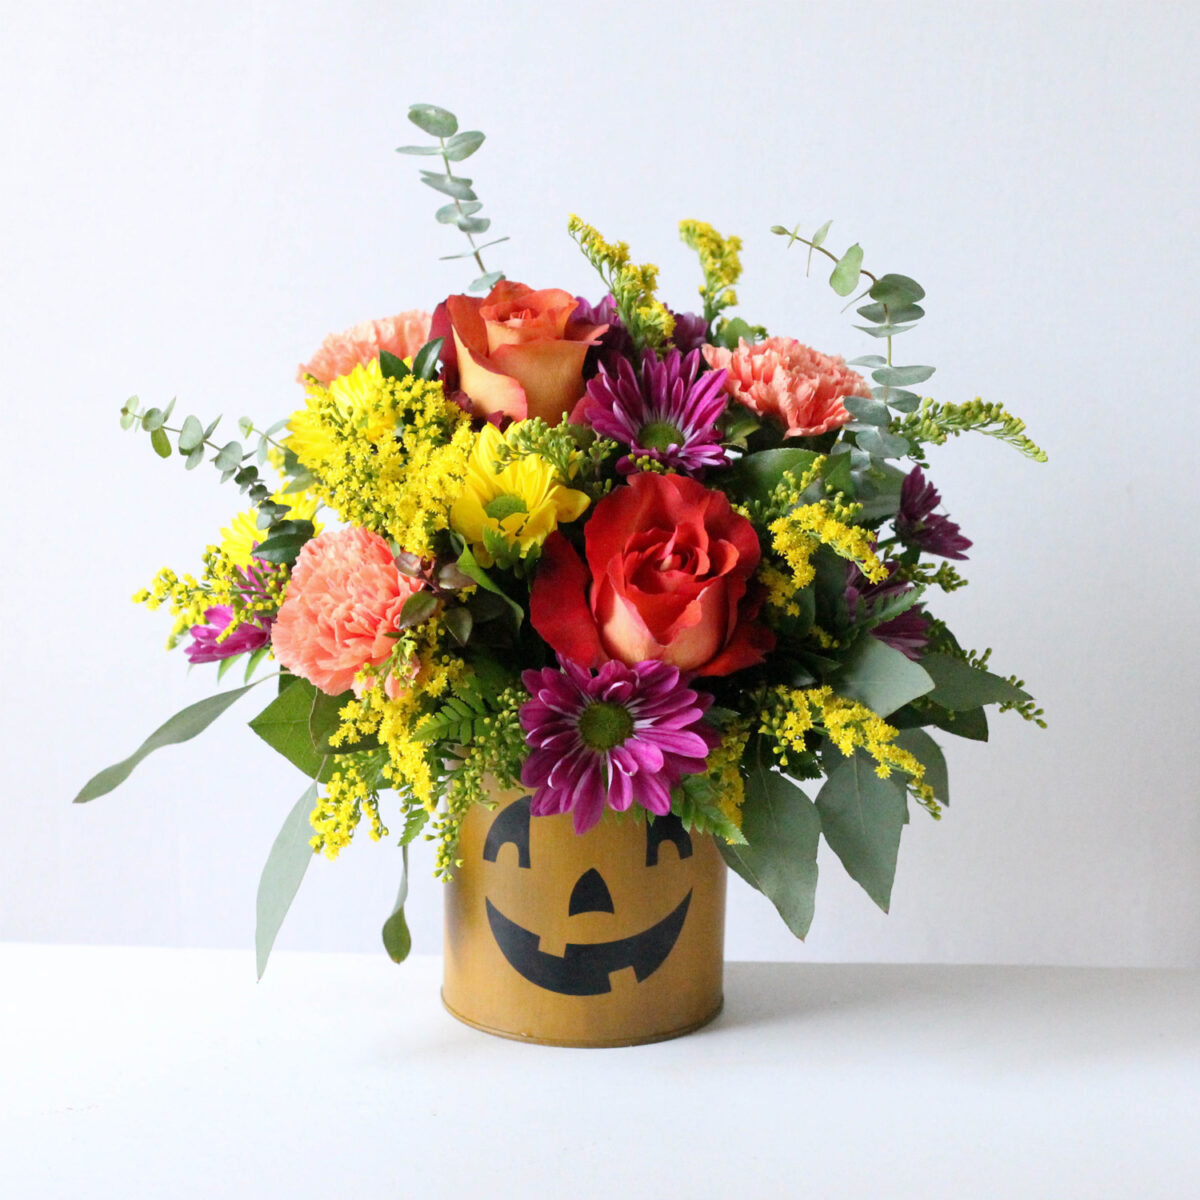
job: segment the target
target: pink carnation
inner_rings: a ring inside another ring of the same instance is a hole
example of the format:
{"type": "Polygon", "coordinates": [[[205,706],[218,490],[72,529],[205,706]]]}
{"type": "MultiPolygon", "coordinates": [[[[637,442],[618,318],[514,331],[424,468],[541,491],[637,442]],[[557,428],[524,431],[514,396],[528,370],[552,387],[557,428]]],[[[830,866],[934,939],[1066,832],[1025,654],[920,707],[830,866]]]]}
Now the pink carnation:
{"type": "Polygon", "coordinates": [[[297,378],[302,384],[310,374],[324,384],[350,372],[357,365],[370,363],[384,350],[402,359],[413,355],[428,341],[431,319],[429,314],[420,310],[411,310],[390,318],[360,322],[344,333],[329,335],[310,362],[299,366],[297,378]]]}
{"type": "Polygon", "coordinates": [[[737,351],[710,345],[701,347],[705,358],[714,369],[726,368],[725,390],[743,405],[762,416],[774,418],[786,424],[786,437],[819,435],[846,423],[852,418],[842,403],[843,396],[871,394],[865,380],[847,367],[842,357],[825,355],[791,338],[773,337],[752,346],[740,338],[737,351]]]}
{"type": "Polygon", "coordinates": [[[399,573],[387,542],[376,534],[353,526],[324,533],[305,544],[292,573],[286,598],[271,632],[275,656],[284,667],[306,679],[328,694],[339,695],[352,687],[355,674],[367,664],[380,665],[393,653],[396,640],[387,634],[396,632],[404,604],[423,584],[399,573]]]}

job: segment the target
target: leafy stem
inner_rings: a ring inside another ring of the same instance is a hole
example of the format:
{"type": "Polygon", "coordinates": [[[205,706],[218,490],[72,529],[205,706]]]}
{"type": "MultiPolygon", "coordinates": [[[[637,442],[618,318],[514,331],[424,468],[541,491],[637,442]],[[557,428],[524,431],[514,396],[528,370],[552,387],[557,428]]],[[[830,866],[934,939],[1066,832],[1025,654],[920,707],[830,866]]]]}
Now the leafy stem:
{"type": "MultiPolygon", "coordinates": [[[[818,241],[811,240],[798,234],[798,225],[791,230],[782,229],[781,232],[789,238],[788,247],[797,241],[806,246],[812,251],[816,251],[824,255],[836,265],[843,260],[827,249],[818,241]]],[[[859,273],[870,279],[873,285],[878,283],[878,277],[859,266],[859,273]]]]}
{"type": "MultiPolygon", "coordinates": [[[[468,229],[462,229],[472,249],[472,255],[482,275],[486,275],[487,271],[478,248],[473,233],[468,229]]],[[[446,175],[451,177],[453,173],[450,159],[447,153],[447,143],[444,137],[439,136],[439,142],[446,175]]],[[[459,218],[465,219],[469,216],[464,210],[458,197],[452,197],[452,201],[459,218]]],[[[456,222],[461,229],[461,223],[456,222]]]]}

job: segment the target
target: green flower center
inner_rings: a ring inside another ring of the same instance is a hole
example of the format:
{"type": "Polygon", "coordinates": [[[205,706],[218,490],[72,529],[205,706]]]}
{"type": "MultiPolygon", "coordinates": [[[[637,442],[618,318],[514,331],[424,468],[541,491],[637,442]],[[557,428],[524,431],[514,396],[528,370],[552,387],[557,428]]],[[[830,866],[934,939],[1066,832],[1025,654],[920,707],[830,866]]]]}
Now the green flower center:
{"type": "Polygon", "coordinates": [[[610,702],[593,702],[584,709],[579,718],[578,726],[581,737],[588,747],[599,750],[608,750],[625,742],[632,732],[634,724],[631,715],[623,705],[610,702]]]}
{"type": "Polygon", "coordinates": [[[528,512],[528,508],[523,498],[510,494],[500,494],[486,504],[484,510],[487,517],[500,524],[509,517],[518,514],[524,514],[528,512]]]}
{"type": "Polygon", "coordinates": [[[638,445],[647,450],[667,451],[671,445],[682,446],[685,440],[682,431],[675,425],[666,421],[652,421],[643,426],[638,435],[638,445]]]}

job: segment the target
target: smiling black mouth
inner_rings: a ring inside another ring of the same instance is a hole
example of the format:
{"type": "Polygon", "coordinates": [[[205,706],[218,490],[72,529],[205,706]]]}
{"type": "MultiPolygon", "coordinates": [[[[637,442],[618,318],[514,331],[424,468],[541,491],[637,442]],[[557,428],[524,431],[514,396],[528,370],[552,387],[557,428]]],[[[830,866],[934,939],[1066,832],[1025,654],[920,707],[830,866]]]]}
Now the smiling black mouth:
{"type": "Polygon", "coordinates": [[[660,922],[640,933],[614,941],[588,944],[568,943],[561,957],[538,950],[538,936],[511,921],[487,899],[486,904],[488,919],[495,939],[507,960],[524,978],[543,989],[566,995],[596,995],[611,992],[610,972],[632,967],[638,982],[644,981],[661,965],[676,943],[688,911],[692,894],[690,889],[678,906],[660,922]]]}

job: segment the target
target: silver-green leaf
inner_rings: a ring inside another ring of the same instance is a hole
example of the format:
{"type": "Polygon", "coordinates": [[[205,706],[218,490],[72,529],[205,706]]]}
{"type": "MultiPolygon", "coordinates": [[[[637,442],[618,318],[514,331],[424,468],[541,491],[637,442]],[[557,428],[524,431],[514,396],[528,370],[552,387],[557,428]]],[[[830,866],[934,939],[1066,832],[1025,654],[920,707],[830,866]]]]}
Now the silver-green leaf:
{"type": "Polygon", "coordinates": [[[836,678],[833,685],[836,692],[864,704],[882,717],[886,717],[914,699],[933,691],[934,681],[928,672],[901,652],[870,635],[860,638],[853,648],[840,675],[836,678]]]}
{"type": "Polygon", "coordinates": [[[458,131],[458,123],[454,114],[436,105],[419,103],[409,106],[408,119],[424,132],[432,136],[442,138],[450,138],[458,131]]]}
{"type": "Polygon", "coordinates": [[[255,938],[257,977],[261,980],[278,933],[314,855],[310,840],[313,832],[308,818],[317,800],[317,785],[314,781],[304,792],[289,813],[272,846],[261,875],[257,893],[255,938]]]}
{"type": "MultiPolygon", "coordinates": [[[[885,913],[889,910],[901,832],[907,820],[906,788],[903,776],[894,774],[884,780],[876,774],[874,761],[860,749],[833,768],[817,796],[816,805],[823,835],[850,875],[885,913]]],[[[835,759],[839,752],[831,750],[835,759]]]]}
{"type": "Polygon", "coordinates": [[[860,275],[863,258],[863,251],[860,245],[856,243],[848,249],[835,266],[830,277],[830,285],[839,296],[848,296],[854,291],[860,275]]]}
{"type": "Polygon", "coordinates": [[[126,780],[139,763],[155,750],[192,739],[205,730],[242,696],[262,680],[251,684],[198,701],[177,713],[152,733],[133,754],[121,761],[106,768],[93,776],[74,798],[74,803],[85,803],[112,791],[126,780]]]}
{"type": "Polygon", "coordinates": [[[816,808],[800,788],[780,774],[760,765],[749,775],[742,812],[742,832],[746,839],[744,846],[717,842],[729,867],[771,900],[793,934],[803,940],[813,920],[818,873],[817,854],[821,824],[816,808]]]}

